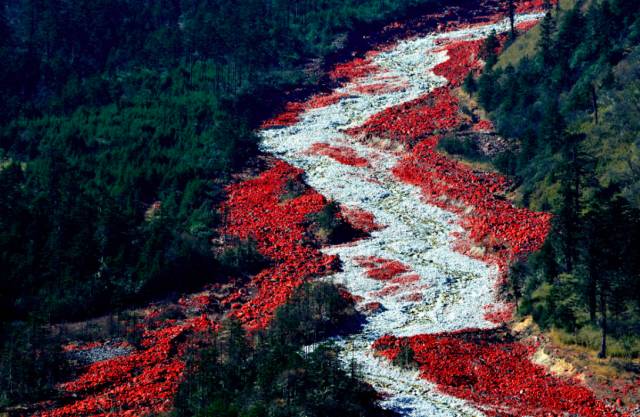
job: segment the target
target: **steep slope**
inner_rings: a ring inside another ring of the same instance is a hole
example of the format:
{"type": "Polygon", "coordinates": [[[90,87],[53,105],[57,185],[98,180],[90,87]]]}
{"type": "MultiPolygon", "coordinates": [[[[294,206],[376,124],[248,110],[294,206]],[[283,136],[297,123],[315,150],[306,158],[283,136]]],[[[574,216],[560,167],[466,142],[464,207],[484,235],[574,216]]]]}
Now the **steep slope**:
{"type": "MultiPolygon", "coordinates": [[[[506,31],[507,22],[458,28],[401,42],[337,69],[345,84],[334,93],[338,101],[321,108],[306,108],[294,117],[272,122],[262,133],[263,149],[305,170],[309,185],[343,206],[369,212],[383,229],[371,232],[371,238],[326,250],[342,259],[342,271],[328,278],[345,286],[369,317],[361,333],[337,341],[344,347],[343,362],[360,364],[365,379],[386,394],[383,405],[409,416],[504,415],[542,415],[568,413],[589,416],[617,415],[576,380],[558,380],[528,359],[536,347],[521,345],[491,331],[510,316],[510,306],[501,302],[496,289],[509,262],[540,248],[549,229],[550,216],[512,207],[500,195],[508,185],[503,177],[477,172],[443,157],[433,150],[441,132],[473,126],[458,112],[457,101],[449,93],[471,68],[477,68],[480,41],[493,30],[506,31]],[[395,367],[377,356],[371,344],[392,360],[409,348],[421,372],[395,367]],[[352,163],[331,153],[313,152],[317,149],[339,149],[365,163],[352,163]],[[421,340],[443,341],[455,348],[450,350],[426,346],[421,340]],[[464,345],[464,333],[479,341],[464,345]],[[490,365],[481,365],[482,361],[502,356],[490,365]],[[489,338],[485,352],[480,346],[489,338]],[[516,375],[515,369],[531,371],[516,375]]],[[[518,16],[525,22],[538,16],[518,16]]]]}
{"type": "MultiPolygon", "coordinates": [[[[332,75],[342,84],[336,91],[299,103],[291,103],[284,114],[266,122],[260,132],[263,151],[280,159],[258,177],[231,186],[225,207],[226,233],[238,239],[254,238],[259,251],[273,261],[249,283],[221,300],[227,313],[238,318],[251,330],[265,326],[276,307],[283,303],[296,287],[311,279],[324,279],[344,285],[367,318],[360,332],[334,340],[343,347],[341,359],[346,366],[357,363],[364,379],[384,395],[382,406],[408,416],[547,415],[616,416],[617,412],[597,399],[576,380],[555,378],[529,359],[535,347],[518,343],[497,329],[511,317],[512,306],[500,298],[499,289],[509,262],[538,249],[548,233],[550,215],[513,207],[503,196],[509,182],[501,176],[476,171],[438,155],[434,148],[441,134],[452,129],[487,129],[488,123],[474,124],[460,112],[452,91],[472,67],[480,70],[479,45],[494,30],[506,32],[508,23],[493,15],[483,23],[451,25],[433,33],[393,43],[337,68],[332,75]],[[320,211],[331,200],[340,204],[343,216],[370,233],[368,237],[350,243],[318,249],[319,243],[308,239],[308,216],[320,211]],[[303,180],[311,187],[288,193],[289,183],[303,180]],[[403,364],[419,365],[419,370],[399,366],[403,364]]],[[[164,320],[157,330],[146,330],[139,351],[91,365],[80,378],[64,387],[80,399],[68,397],[69,404],[41,415],[54,416],[118,416],[168,411],[184,362],[184,353],[193,334],[217,326],[206,316],[215,288],[182,301],[183,311],[195,317],[182,321],[164,320]]],[[[517,17],[524,25],[540,16],[534,13],[517,17]]]]}

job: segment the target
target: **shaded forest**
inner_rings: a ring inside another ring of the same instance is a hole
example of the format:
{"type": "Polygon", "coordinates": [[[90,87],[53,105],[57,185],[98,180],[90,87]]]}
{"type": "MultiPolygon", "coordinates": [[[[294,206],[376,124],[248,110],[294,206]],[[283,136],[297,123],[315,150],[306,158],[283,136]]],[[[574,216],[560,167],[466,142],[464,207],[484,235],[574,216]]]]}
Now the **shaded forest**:
{"type": "Polygon", "coordinates": [[[225,264],[230,258],[216,256],[211,246],[219,216],[216,205],[223,197],[224,186],[258,150],[253,128],[259,120],[275,110],[273,97],[290,88],[318,85],[318,69],[325,58],[339,50],[351,29],[401,15],[427,0],[305,1],[160,0],[138,1],[33,0],[1,1],[0,6],[0,149],[0,292],[1,314],[0,405],[29,400],[52,387],[60,372],[56,342],[43,331],[41,325],[64,320],[77,320],[119,310],[156,298],[198,287],[239,266],[225,264]]]}

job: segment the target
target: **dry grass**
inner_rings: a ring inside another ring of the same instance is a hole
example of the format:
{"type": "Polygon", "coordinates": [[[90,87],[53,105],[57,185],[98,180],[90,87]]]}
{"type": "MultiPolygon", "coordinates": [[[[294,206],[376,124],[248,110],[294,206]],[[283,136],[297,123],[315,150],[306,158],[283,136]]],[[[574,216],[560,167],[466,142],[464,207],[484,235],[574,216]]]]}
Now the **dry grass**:
{"type": "MultiPolygon", "coordinates": [[[[496,65],[496,68],[504,69],[509,65],[515,66],[521,60],[526,57],[531,58],[535,54],[540,36],[541,34],[540,27],[539,25],[534,27],[530,30],[517,38],[515,42],[508,47],[500,56],[496,65]]],[[[567,10],[571,8],[576,4],[576,0],[561,0],[561,10],[567,10]]],[[[585,2],[585,7],[589,2],[585,2]]]]}

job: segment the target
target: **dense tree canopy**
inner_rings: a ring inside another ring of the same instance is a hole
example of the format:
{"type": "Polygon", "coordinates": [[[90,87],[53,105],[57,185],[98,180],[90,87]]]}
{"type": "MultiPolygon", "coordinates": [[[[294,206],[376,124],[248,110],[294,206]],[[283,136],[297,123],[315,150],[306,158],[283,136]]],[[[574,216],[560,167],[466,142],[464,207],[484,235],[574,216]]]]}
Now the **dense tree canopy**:
{"type": "MultiPolygon", "coordinates": [[[[526,265],[517,265],[513,280],[518,292],[524,288],[523,311],[532,313],[542,325],[564,328],[580,343],[602,349],[601,355],[607,354],[605,342],[585,336],[591,327],[599,324],[605,336],[610,331],[622,341],[614,346],[614,355],[640,356],[640,344],[637,340],[640,311],[640,267],[638,263],[640,222],[640,203],[637,192],[640,185],[640,160],[638,94],[640,59],[640,4],[632,0],[604,0],[599,2],[574,2],[575,6],[560,13],[550,10],[541,23],[537,53],[531,58],[523,58],[516,66],[494,67],[493,63],[477,83],[480,102],[490,111],[501,134],[520,140],[519,149],[497,157],[496,163],[502,170],[517,177],[521,185],[523,203],[536,209],[551,210],[556,214],[553,232],[543,250],[526,265]]],[[[473,87],[471,79],[466,85],[473,87]]]]}
{"type": "Polygon", "coordinates": [[[211,244],[219,215],[216,207],[229,180],[257,151],[253,128],[259,120],[274,110],[274,95],[293,86],[312,86],[318,84],[319,62],[342,47],[347,32],[355,26],[387,20],[431,0],[343,0],[301,1],[259,0],[97,0],[0,0],[0,189],[3,194],[0,204],[0,333],[10,336],[1,339],[0,405],[28,398],[51,386],[54,378],[36,378],[31,372],[15,373],[10,357],[34,358],[33,364],[20,363],[23,370],[40,369],[42,363],[57,363],[35,354],[38,324],[90,317],[214,281],[228,271],[237,271],[239,265],[222,265],[229,257],[217,258],[211,244]],[[13,320],[29,320],[31,324],[20,323],[13,320]]]}

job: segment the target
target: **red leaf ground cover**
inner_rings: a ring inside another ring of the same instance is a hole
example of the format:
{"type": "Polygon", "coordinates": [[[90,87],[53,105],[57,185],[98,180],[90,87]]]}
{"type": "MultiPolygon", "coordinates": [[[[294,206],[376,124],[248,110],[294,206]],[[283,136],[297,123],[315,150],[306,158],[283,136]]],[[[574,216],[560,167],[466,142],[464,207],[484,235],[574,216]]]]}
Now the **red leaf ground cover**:
{"type": "Polygon", "coordinates": [[[413,101],[389,108],[371,117],[361,126],[347,130],[346,133],[355,137],[376,137],[392,139],[409,145],[437,130],[448,130],[458,126],[460,122],[458,111],[458,101],[447,88],[439,88],[426,95],[413,101]]]}
{"type": "Polygon", "coordinates": [[[434,69],[434,73],[445,77],[454,86],[460,86],[469,72],[472,70],[478,70],[482,69],[482,65],[479,56],[481,48],[485,40],[483,39],[472,41],[461,41],[450,43],[442,49],[447,51],[449,58],[448,60],[438,65],[434,69]]]}
{"type": "Polygon", "coordinates": [[[472,130],[476,132],[491,132],[495,130],[493,123],[489,120],[479,120],[472,128],[472,130]]]}
{"type": "Polygon", "coordinates": [[[509,321],[513,317],[515,310],[515,304],[507,304],[502,306],[496,305],[488,305],[484,307],[485,311],[484,318],[489,321],[495,324],[502,324],[509,321]]]}
{"type": "Polygon", "coordinates": [[[334,92],[329,94],[318,94],[303,102],[290,102],[286,104],[285,109],[282,113],[271,119],[266,120],[261,124],[261,128],[265,129],[277,127],[283,127],[292,126],[298,123],[301,114],[308,110],[321,108],[329,106],[338,102],[343,98],[347,96],[347,94],[343,93],[334,92]]]}
{"type": "MultiPolygon", "coordinates": [[[[238,317],[251,329],[262,328],[267,324],[276,308],[285,302],[295,289],[309,277],[324,275],[335,268],[337,258],[324,255],[305,240],[308,215],[322,209],[328,203],[322,196],[311,190],[286,201],[281,201],[287,181],[301,179],[302,172],[282,162],[278,162],[274,167],[255,179],[228,187],[229,199],[224,207],[227,221],[226,233],[242,239],[255,238],[260,252],[273,261],[273,265],[256,275],[250,285],[258,288],[255,298],[244,304],[240,303],[247,295],[247,291],[241,288],[226,297],[222,303],[235,309],[230,314],[238,317]]],[[[38,414],[43,417],[97,416],[101,417],[138,416],[161,413],[170,410],[184,370],[184,355],[195,335],[217,327],[204,316],[192,318],[180,323],[173,320],[157,321],[160,311],[153,311],[139,327],[144,332],[140,348],[130,354],[95,363],[85,368],[78,378],[61,386],[62,391],[77,396],[70,404],[38,414]]],[[[185,310],[204,310],[210,302],[209,295],[182,298],[178,304],[185,310]]],[[[67,350],[78,349],[74,346],[67,350]]]]}
{"type": "Polygon", "coordinates": [[[294,102],[289,102],[285,107],[284,112],[271,119],[267,120],[261,124],[261,128],[266,129],[276,127],[281,127],[292,126],[299,122],[299,117],[305,110],[304,103],[294,102]]]}
{"type": "MultiPolygon", "coordinates": [[[[482,69],[479,53],[483,40],[452,42],[443,47],[448,53],[449,59],[435,67],[434,72],[450,81],[448,86],[435,89],[428,95],[404,104],[387,109],[373,116],[360,127],[349,129],[346,133],[359,138],[380,137],[415,146],[394,169],[394,174],[403,181],[420,187],[429,202],[447,210],[457,212],[462,218],[462,225],[469,234],[465,237],[475,244],[489,249],[482,258],[499,266],[501,274],[506,274],[509,262],[541,247],[549,231],[551,215],[514,207],[501,196],[508,187],[508,181],[501,175],[477,172],[458,162],[449,159],[435,150],[439,137],[433,133],[457,129],[463,121],[459,113],[459,102],[451,93],[452,88],[459,86],[470,71],[482,69]]],[[[473,126],[473,131],[489,131],[494,128],[490,121],[482,120],[473,126]]],[[[466,254],[472,254],[471,247],[460,246],[466,254]]],[[[497,315],[490,315],[491,319],[506,318],[507,314],[497,315]]]]}
{"type": "Polygon", "coordinates": [[[290,181],[301,181],[302,171],[279,160],[273,167],[256,178],[228,187],[228,199],[223,206],[226,220],[225,234],[242,239],[255,239],[259,252],[272,260],[273,265],[260,272],[252,279],[251,286],[256,288],[257,294],[248,302],[232,313],[244,323],[249,330],[266,327],[277,307],[286,302],[296,288],[303,284],[310,277],[324,275],[335,270],[337,263],[337,257],[325,255],[305,240],[308,216],[321,210],[327,203],[324,197],[309,188],[301,195],[282,202],[286,184],[290,181]]]}
{"type": "Polygon", "coordinates": [[[379,95],[392,93],[405,90],[409,84],[400,82],[395,84],[393,83],[380,82],[378,83],[359,85],[353,88],[353,91],[363,94],[375,95],[379,95]]]}
{"type": "Polygon", "coordinates": [[[134,353],[95,363],[85,368],[79,378],[61,386],[62,390],[77,397],[74,401],[64,406],[37,414],[42,417],[64,417],[87,416],[111,417],[122,416],[139,416],[164,412],[170,409],[184,369],[184,353],[189,345],[189,335],[214,329],[215,325],[203,316],[177,324],[168,321],[167,326],[159,329],[144,331],[141,348],[134,353]]]}
{"type": "Polygon", "coordinates": [[[456,397],[468,400],[490,416],[525,416],[543,417],[568,415],[586,417],[607,417],[622,416],[611,407],[596,399],[592,392],[575,380],[566,380],[551,376],[545,368],[535,364],[529,359],[535,350],[534,346],[526,346],[489,331],[469,330],[455,333],[422,335],[405,338],[385,336],[375,341],[373,348],[392,361],[400,354],[403,347],[411,349],[422,376],[436,384],[441,391],[456,397]]]}
{"type": "Polygon", "coordinates": [[[491,254],[497,254],[492,260],[497,261],[502,268],[511,260],[541,248],[549,231],[551,215],[547,213],[539,213],[523,208],[517,208],[499,196],[507,187],[508,183],[505,178],[497,174],[477,172],[459,162],[451,160],[434,150],[439,137],[434,136],[419,143],[394,169],[394,174],[403,181],[420,187],[425,197],[430,203],[461,215],[463,227],[468,230],[471,241],[488,248],[491,254]]]}
{"type": "Polygon", "coordinates": [[[369,166],[369,162],[366,158],[359,156],[357,152],[353,149],[345,146],[334,146],[324,143],[315,143],[310,147],[308,152],[311,154],[323,155],[331,158],[342,164],[357,167],[364,167],[369,166]]]}
{"type": "Polygon", "coordinates": [[[388,281],[410,271],[409,267],[396,260],[391,260],[374,257],[368,257],[364,258],[360,258],[354,259],[358,264],[366,269],[367,276],[372,279],[383,281],[388,281]]]}
{"type": "Polygon", "coordinates": [[[355,229],[365,233],[370,233],[377,230],[380,230],[384,227],[376,223],[374,215],[371,213],[356,207],[341,207],[341,216],[355,229]]]}
{"type": "Polygon", "coordinates": [[[330,78],[336,81],[351,82],[359,78],[365,77],[379,71],[379,67],[373,63],[371,59],[373,55],[373,53],[364,58],[356,58],[348,62],[336,65],[334,69],[329,74],[330,78]]]}
{"type": "MultiPolygon", "coordinates": [[[[518,3],[516,7],[516,13],[530,13],[543,11],[545,0],[526,0],[518,3]]],[[[553,6],[558,1],[556,0],[551,0],[550,2],[553,6]]]]}

